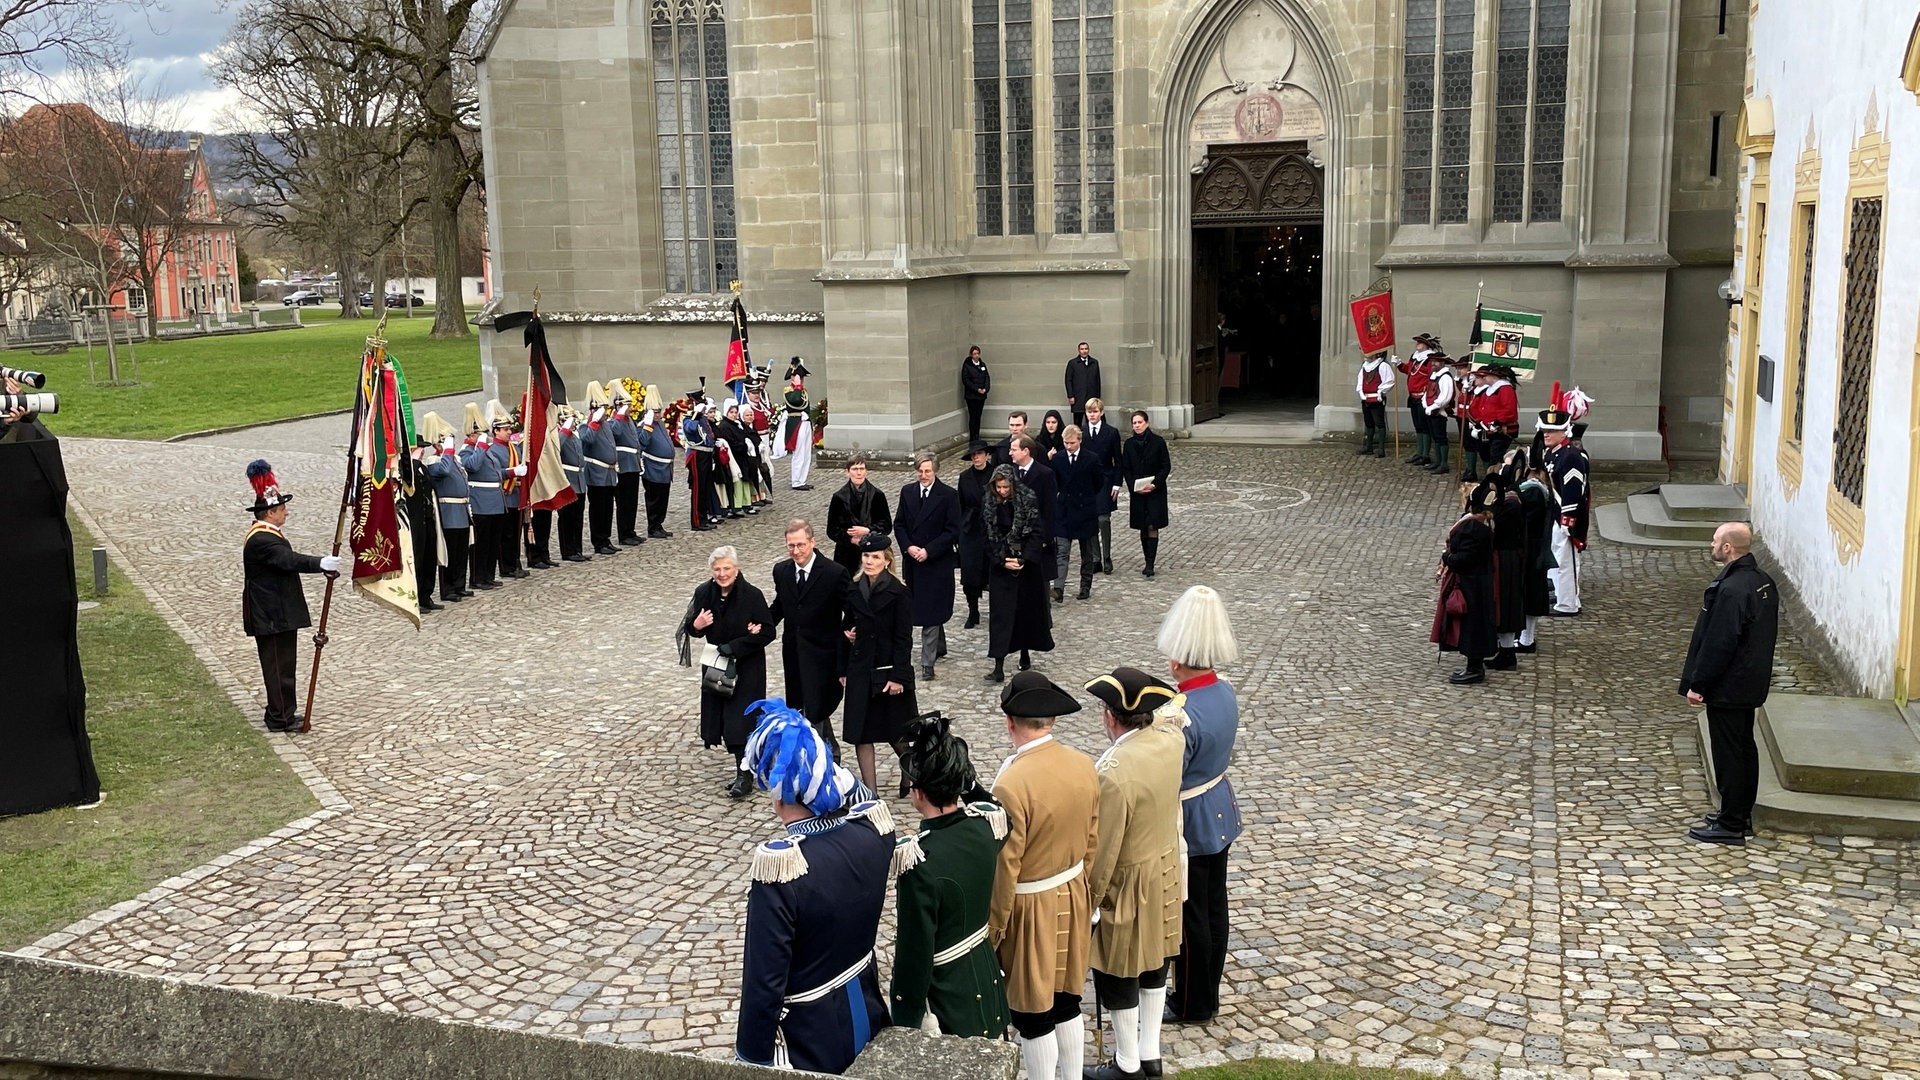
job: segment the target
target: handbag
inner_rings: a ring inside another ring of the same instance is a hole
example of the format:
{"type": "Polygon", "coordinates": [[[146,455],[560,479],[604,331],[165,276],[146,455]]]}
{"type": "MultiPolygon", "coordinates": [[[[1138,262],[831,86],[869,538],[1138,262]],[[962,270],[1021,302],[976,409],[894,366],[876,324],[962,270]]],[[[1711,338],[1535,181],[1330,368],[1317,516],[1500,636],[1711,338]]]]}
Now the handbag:
{"type": "Polygon", "coordinates": [[[1451,617],[1464,617],[1467,613],[1467,603],[1462,590],[1455,586],[1447,595],[1444,602],[1444,612],[1451,617]]]}
{"type": "Polygon", "coordinates": [[[719,655],[717,646],[709,644],[703,647],[700,664],[702,689],[722,697],[731,697],[735,691],[738,679],[736,657],[719,655]]]}

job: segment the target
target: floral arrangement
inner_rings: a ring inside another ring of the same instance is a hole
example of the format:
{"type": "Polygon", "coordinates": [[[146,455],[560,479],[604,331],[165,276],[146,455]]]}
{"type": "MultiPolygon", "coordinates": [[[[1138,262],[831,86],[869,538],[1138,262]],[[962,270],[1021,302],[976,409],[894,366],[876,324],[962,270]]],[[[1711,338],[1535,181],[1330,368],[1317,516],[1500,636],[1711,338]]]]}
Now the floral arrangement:
{"type": "Polygon", "coordinates": [[[683,422],[691,410],[691,403],[687,397],[681,397],[668,404],[659,412],[658,421],[666,425],[669,436],[676,448],[683,446],[683,422]]]}
{"type": "Polygon", "coordinates": [[[645,387],[634,378],[624,377],[618,380],[618,384],[625,390],[631,401],[628,419],[638,421],[644,413],[646,407],[645,396],[645,387]]]}
{"type": "Polygon", "coordinates": [[[813,429],[813,447],[818,448],[824,445],[824,432],[827,426],[829,417],[828,402],[827,398],[822,398],[813,404],[808,413],[808,417],[813,429]]]}

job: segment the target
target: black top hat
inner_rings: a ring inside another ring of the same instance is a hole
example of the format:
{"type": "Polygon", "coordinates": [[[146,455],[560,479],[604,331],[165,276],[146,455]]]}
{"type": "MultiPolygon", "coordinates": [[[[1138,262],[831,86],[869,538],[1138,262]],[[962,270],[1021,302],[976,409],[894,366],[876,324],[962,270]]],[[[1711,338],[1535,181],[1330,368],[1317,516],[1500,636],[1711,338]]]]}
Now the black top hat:
{"type": "Polygon", "coordinates": [[[984,440],[975,439],[971,441],[963,454],[963,459],[971,459],[981,453],[992,454],[992,446],[984,440]]]}
{"type": "Polygon", "coordinates": [[[1118,715],[1129,715],[1152,711],[1177,698],[1177,692],[1163,682],[1136,668],[1119,667],[1086,683],[1085,689],[1108,706],[1118,715]]]}
{"type": "Polygon", "coordinates": [[[1080,711],[1080,706],[1067,692],[1056,685],[1039,672],[1027,671],[1016,673],[1006,685],[1001,694],[1001,708],[1006,715],[1030,718],[1052,718],[1080,711]]]}
{"type": "Polygon", "coordinates": [[[890,537],[887,533],[876,530],[866,532],[857,545],[860,552],[883,551],[888,550],[891,545],[890,537]]]}

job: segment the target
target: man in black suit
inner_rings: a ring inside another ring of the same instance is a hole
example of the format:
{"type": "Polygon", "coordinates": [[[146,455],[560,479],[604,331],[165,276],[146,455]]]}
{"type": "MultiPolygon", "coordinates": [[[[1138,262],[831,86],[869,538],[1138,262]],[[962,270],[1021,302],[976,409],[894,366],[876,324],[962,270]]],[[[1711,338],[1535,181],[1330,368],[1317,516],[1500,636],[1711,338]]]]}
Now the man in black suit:
{"type": "Polygon", "coordinates": [[[1100,397],[1102,393],[1099,361],[1091,356],[1088,343],[1083,341],[1077,345],[1077,355],[1067,362],[1065,374],[1065,389],[1074,424],[1085,430],[1087,407],[1090,400],[1100,397]]]}
{"type": "Polygon", "coordinates": [[[1013,463],[1010,452],[1011,441],[1026,433],[1028,421],[1026,412],[1022,410],[1015,410],[1009,413],[1008,422],[1008,436],[999,441],[994,448],[989,468],[996,468],[1000,465],[1013,463]]]}
{"type": "Polygon", "coordinates": [[[775,564],[772,573],[775,589],[770,608],[773,626],[788,622],[781,641],[787,703],[807,716],[837,761],[839,748],[833,733],[832,716],[841,702],[843,691],[838,676],[840,651],[846,645],[842,632],[842,607],[851,577],[840,564],[818,555],[813,525],[798,517],[789,521],[784,539],[790,558],[775,564]]]}
{"type": "MultiPolygon", "coordinates": [[[[1038,459],[1038,442],[1032,435],[1022,435],[1012,439],[1010,449],[1011,463],[1018,471],[1021,481],[1035,492],[1041,519],[1041,535],[1045,540],[1043,559],[1045,577],[1050,582],[1057,574],[1057,556],[1052,542],[1056,517],[1058,488],[1057,479],[1052,470],[1038,459]]],[[[1054,602],[1060,602],[1064,599],[1060,589],[1052,589],[1054,602]]]]}
{"type": "Polygon", "coordinates": [[[297,711],[296,673],[297,631],[312,624],[299,575],[315,573],[337,574],[342,562],[337,555],[318,557],[296,553],[282,533],[292,495],[281,490],[268,463],[259,459],[247,466],[247,475],[257,494],[251,509],[255,520],[244,542],[243,632],[255,638],[266,694],[265,726],[272,732],[299,731],[303,720],[297,711]]]}
{"type": "Polygon", "coordinates": [[[937,455],[923,452],[916,457],[916,481],[903,487],[894,521],[896,541],[904,557],[903,576],[911,596],[912,624],[921,628],[920,664],[922,681],[933,681],[935,662],[946,653],[944,626],[952,618],[954,607],[954,574],[957,567],[956,546],[960,536],[960,503],[956,490],[937,479],[937,455]]]}
{"type": "Polygon", "coordinates": [[[1095,396],[1087,401],[1087,425],[1083,430],[1083,452],[1100,464],[1105,477],[1103,493],[1098,505],[1099,572],[1110,575],[1113,571],[1111,553],[1111,516],[1117,508],[1117,499],[1125,483],[1121,466],[1122,436],[1104,417],[1104,402],[1095,396]]]}

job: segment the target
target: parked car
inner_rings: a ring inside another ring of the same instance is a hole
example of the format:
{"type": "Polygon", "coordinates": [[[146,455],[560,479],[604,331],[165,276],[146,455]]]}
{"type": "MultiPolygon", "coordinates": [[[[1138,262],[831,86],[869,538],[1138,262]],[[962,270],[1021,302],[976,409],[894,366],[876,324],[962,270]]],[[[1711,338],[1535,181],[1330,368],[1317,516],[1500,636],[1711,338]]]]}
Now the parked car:
{"type": "MultiPolygon", "coordinates": [[[[411,297],[395,292],[388,292],[385,296],[385,306],[389,308],[398,308],[419,307],[424,305],[424,299],[416,295],[411,297]]],[[[370,291],[361,293],[359,297],[360,306],[370,308],[373,304],[373,295],[370,291]]]]}
{"type": "Polygon", "coordinates": [[[282,301],[285,306],[318,306],[324,298],[320,291],[303,289],[288,294],[282,301]]]}

